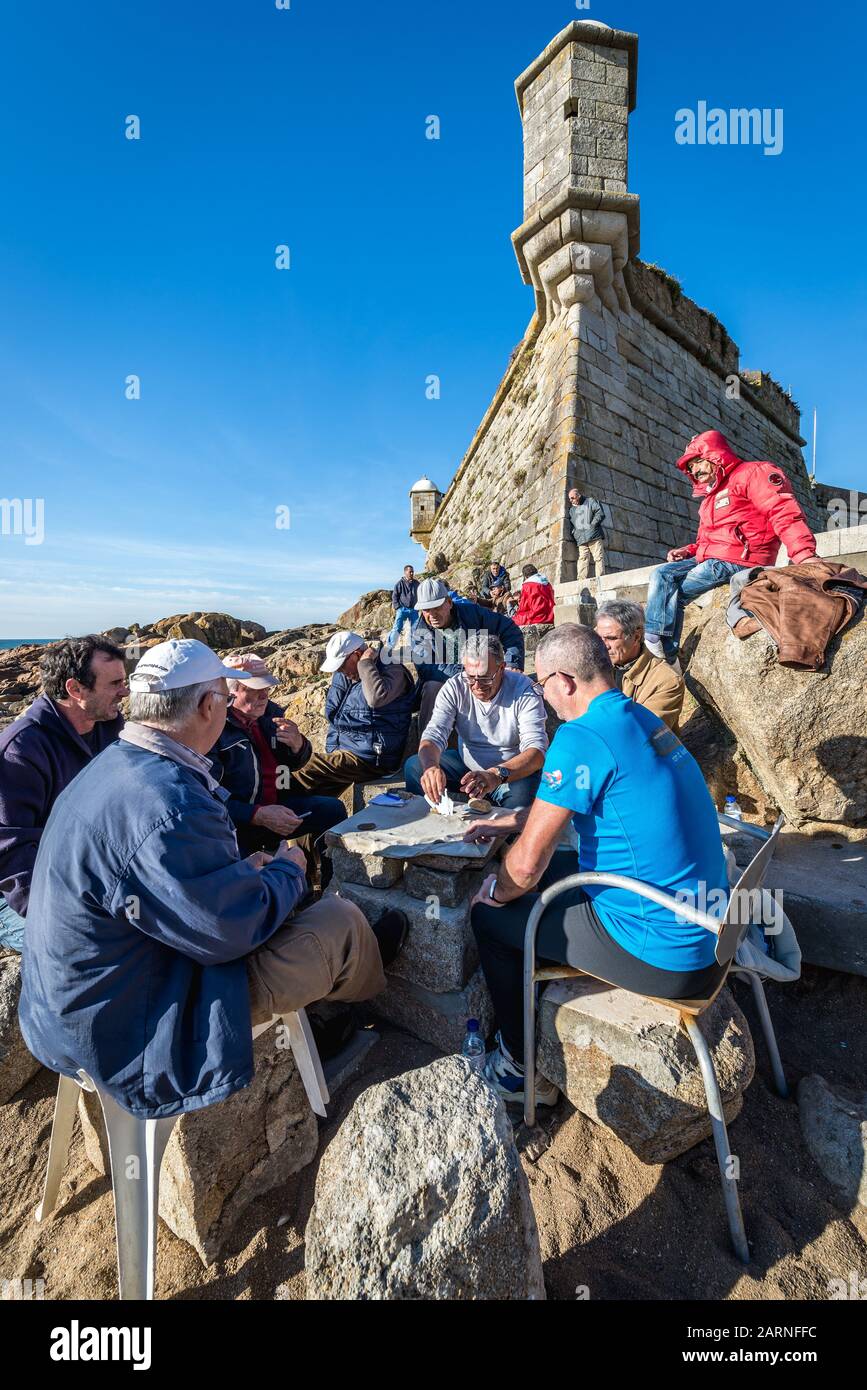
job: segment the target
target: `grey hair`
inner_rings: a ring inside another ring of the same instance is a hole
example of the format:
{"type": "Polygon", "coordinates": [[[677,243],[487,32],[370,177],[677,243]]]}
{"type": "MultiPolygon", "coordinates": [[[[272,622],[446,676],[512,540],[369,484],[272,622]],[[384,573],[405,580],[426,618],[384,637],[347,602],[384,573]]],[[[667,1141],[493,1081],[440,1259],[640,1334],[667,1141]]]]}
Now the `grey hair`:
{"type": "Polygon", "coordinates": [[[589,683],[601,676],[614,685],[614,673],[612,664],[602,638],[590,628],[576,623],[565,623],[543,637],[539,643],[535,653],[537,665],[542,657],[547,666],[573,676],[580,682],[589,683]]]}
{"type": "Polygon", "coordinates": [[[621,627],[623,634],[626,638],[635,638],[643,635],[645,623],[645,617],[643,608],[639,603],[626,600],[612,600],[601,604],[597,610],[596,621],[602,618],[607,618],[615,622],[621,627]]]}
{"type": "Polygon", "coordinates": [[[194,715],[202,698],[207,693],[218,689],[212,680],[159,692],[148,692],[130,691],[129,716],[131,721],[143,723],[166,730],[182,727],[194,715]]]}
{"type": "Polygon", "coordinates": [[[498,636],[486,630],[472,631],[468,637],[461,657],[462,661],[484,662],[491,657],[499,664],[503,664],[505,660],[504,648],[498,636]]]}

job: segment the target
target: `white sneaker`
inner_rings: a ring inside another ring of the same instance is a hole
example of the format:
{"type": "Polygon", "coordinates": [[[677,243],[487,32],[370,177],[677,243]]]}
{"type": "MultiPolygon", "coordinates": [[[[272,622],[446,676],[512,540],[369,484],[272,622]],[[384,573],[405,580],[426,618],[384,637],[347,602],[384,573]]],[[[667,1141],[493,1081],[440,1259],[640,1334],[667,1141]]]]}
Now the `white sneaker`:
{"type": "Polygon", "coordinates": [[[654,657],[664,658],[664,651],[660,637],[654,634],[645,634],[644,640],[644,644],[654,657]]]}
{"type": "MultiPolygon", "coordinates": [[[[490,1085],[507,1104],[523,1104],[525,1097],[524,1083],[525,1077],[524,1068],[516,1062],[509,1052],[498,1030],[496,1037],[496,1046],[486,1059],[484,1074],[490,1085]]],[[[537,1071],[535,1091],[536,1106],[555,1106],[560,1098],[559,1089],[537,1071]]]]}

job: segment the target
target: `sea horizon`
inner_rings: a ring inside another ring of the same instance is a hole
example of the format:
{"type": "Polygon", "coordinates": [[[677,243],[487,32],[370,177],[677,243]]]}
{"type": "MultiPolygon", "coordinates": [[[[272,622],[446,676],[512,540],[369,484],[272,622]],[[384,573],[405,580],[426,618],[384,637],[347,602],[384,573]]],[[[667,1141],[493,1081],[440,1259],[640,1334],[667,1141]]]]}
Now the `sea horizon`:
{"type": "Polygon", "coordinates": [[[56,637],[47,638],[35,637],[20,637],[18,638],[0,639],[0,650],[10,649],[22,645],[42,645],[49,644],[58,640],[56,637]]]}

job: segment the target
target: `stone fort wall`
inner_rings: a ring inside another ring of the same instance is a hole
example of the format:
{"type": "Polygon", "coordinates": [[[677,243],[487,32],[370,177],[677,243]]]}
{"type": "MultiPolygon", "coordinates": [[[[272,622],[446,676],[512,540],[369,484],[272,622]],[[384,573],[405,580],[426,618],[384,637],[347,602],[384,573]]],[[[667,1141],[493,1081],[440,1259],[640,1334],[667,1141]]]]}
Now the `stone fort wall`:
{"type": "Polygon", "coordinates": [[[718,320],[683,295],[676,280],[638,259],[638,198],[626,191],[627,118],[635,99],[637,38],[599,25],[576,21],[554,40],[516,84],[525,129],[525,221],[512,237],[522,274],[535,290],[536,313],[436,514],[426,549],[450,561],[501,558],[512,570],[531,560],[555,583],[575,579],[577,552],[567,532],[567,491],[574,483],[606,505],[608,567],[622,570],[663,560],[667,550],[694,538],[697,510],[689,484],[673,465],[692,435],[708,428],[720,429],[746,458],[770,459],[785,469],[813,526],[824,525],[802,461],[798,408],[769,376],[740,370],[738,349],[718,320]]]}

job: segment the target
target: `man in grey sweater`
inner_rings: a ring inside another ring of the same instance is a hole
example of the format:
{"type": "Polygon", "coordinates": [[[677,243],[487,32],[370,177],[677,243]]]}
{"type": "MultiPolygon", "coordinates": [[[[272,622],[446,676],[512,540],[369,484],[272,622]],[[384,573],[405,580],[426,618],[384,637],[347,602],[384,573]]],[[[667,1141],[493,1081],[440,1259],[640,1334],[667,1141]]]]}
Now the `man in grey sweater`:
{"type": "Polygon", "coordinates": [[[419,752],[403,766],[407,789],[438,804],[445,790],[459,790],[472,797],[485,797],[494,804],[511,808],[529,806],[535,796],[547,743],[545,706],[536,685],[520,672],[506,669],[502,644],[496,636],[487,632],[471,636],[464,650],[461,673],[448,679],[439,690],[431,718],[422,732],[419,752]],[[460,744],[457,751],[448,748],[449,737],[455,729],[460,744]]]}
{"type": "Polygon", "coordinates": [[[578,488],[574,487],[569,490],[569,517],[573,538],[578,550],[578,564],[576,578],[581,580],[589,577],[591,558],[594,565],[594,577],[599,578],[605,571],[604,538],[604,512],[600,503],[591,497],[583,495],[578,488]]]}

